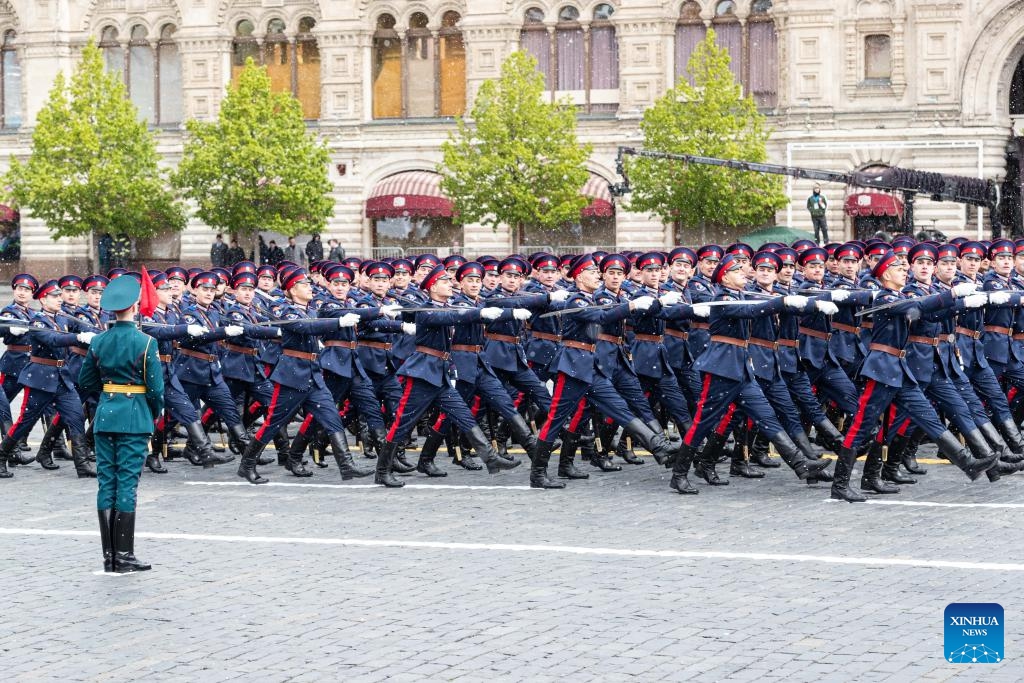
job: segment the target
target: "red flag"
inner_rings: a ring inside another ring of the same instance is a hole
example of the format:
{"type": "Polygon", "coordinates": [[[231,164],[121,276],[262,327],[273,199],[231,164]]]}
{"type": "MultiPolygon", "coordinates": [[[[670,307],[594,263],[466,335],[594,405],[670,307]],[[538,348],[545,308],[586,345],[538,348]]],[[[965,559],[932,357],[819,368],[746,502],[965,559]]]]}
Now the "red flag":
{"type": "Polygon", "coordinates": [[[141,316],[151,317],[158,306],[158,298],[156,289],[146,267],[142,263],[141,270],[142,277],[140,301],[139,304],[141,316]]]}

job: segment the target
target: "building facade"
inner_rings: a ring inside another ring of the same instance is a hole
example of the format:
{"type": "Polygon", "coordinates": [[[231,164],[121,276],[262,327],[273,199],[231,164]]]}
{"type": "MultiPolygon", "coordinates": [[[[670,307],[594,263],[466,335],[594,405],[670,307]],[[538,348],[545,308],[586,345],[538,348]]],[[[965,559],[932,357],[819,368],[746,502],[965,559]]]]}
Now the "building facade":
{"type": "MultiPolygon", "coordinates": [[[[350,254],[461,250],[467,253],[508,252],[521,246],[661,248],[674,242],[673,227],[613,203],[606,182],[615,180],[615,146],[638,143],[641,113],[685,72],[686,59],[710,26],[732,56],[732,70],[771,121],[770,161],[846,172],[894,165],[1002,180],[1012,226],[1019,230],[1020,151],[1015,123],[1024,111],[1024,0],[612,0],[334,0],[96,0],[74,4],[60,0],[0,0],[0,159],[28,154],[33,124],[58,71],[70,72],[85,41],[93,38],[104,51],[107,67],[122,72],[132,100],[158,133],[158,147],[166,163],[173,165],[181,154],[183,120],[215,118],[226,88],[249,56],[268,67],[274,87],[295,94],[310,126],[329,143],[336,212],[322,236],[338,238],[350,254]],[[503,58],[518,48],[536,55],[552,97],[570,97],[579,109],[579,136],[594,145],[590,181],[581,191],[592,199],[577,223],[544,238],[453,224],[434,172],[455,116],[465,113],[481,83],[498,75],[503,58]]],[[[833,239],[889,226],[901,202],[839,186],[826,186],[833,239]]],[[[916,225],[954,235],[988,231],[984,211],[921,199],[915,208],[916,225]]],[[[51,242],[46,227],[26,213],[21,222],[22,253],[29,262],[60,262],[90,252],[89,240],[51,242]]],[[[214,233],[194,220],[183,234],[138,245],[141,257],[203,262],[214,233]]],[[[786,185],[792,203],[776,217],[779,223],[807,229],[811,223],[804,204],[811,184],[793,180],[786,185]]]]}

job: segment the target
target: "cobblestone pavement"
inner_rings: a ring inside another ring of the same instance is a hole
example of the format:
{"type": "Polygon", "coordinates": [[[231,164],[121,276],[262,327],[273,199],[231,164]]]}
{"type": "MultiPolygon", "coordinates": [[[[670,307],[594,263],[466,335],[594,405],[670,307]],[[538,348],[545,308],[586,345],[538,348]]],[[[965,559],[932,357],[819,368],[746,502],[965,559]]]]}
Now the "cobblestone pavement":
{"type": "Polygon", "coordinates": [[[254,488],[235,477],[233,464],[205,470],[174,460],[167,475],[145,474],[139,491],[137,554],[154,565],[152,572],[121,576],[103,575],[95,519],[95,482],[76,479],[70,462],[51,474],[35,466],[15,468],[15,479],[0,481],[6,516],[0,532],[0,561],[6,576],[0,647],[5,680],[288,681],[424,680],[695,681],[778,679],[800,681],[1020,680],[1024,675],[1022,640],[1024,475],[973,484],[948,465],[932,464],[920,483],[895,496],[858,506],[829,502],[827,485],[806,486],[786,470],[773,470],[761,481],[734,480],[731,485],[685,497],[668,491],[669,473],[649,461],[617,473],[599,473],[562,491],[529,490],[526,467],[494,477],[445,464],[447,480],[406,477],[411,486],[395,491],[341,481],[333,465],[299,481],[275,465],[263,469],[273,484],[254,488]],[[996,665],[951,665],[943,661],[943,609],[953,601],[1000,602],[1006,610],[1006,661],[996,665]]]}

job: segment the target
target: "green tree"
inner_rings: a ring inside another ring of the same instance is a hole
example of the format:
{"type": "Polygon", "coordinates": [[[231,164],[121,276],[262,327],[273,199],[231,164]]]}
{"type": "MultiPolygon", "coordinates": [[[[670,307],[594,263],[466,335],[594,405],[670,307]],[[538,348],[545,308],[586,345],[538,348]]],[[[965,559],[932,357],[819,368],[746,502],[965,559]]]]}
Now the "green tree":
{"type": "Polygon", "coordinates": [[[120,75],[106,72],[98,48],[90,41],[84,49],[81,60],[68,84],[63,73],[58,73],[47,103],[40,111],[32,139],[31,155],[25,163],[13,158],[5,180],[12,201],[46,223],[53,238],[88,235],[93,232],[123,233],[135,238],[184,229],[185,215],[159,167],[154,138],[144,121],[139,121],[136,107],[129,101],[120,75]]]}
{"type": "Polygon", "coordinates": [[[203,222],[219,230],[249,237],[251,246],[260,230],[274,231],[289,236],[320,232],[334,209],[327,169],[329,154],[325,144],[306,129],[299,102],[289,93],[272,92],[270,79],[265,68],[254,64],[250,57],[235,86],[229,86],[216,122],[188,121],[188,136],[174,182],[197,205],[196,214],[203,222]]]}
{"type": "Polygon", "coordinates": [[[521,240],[528,228],[554,229],[568,222],[577,221],[588,200],[579,193],[589,175],[583,164],[591,153],[591,145],[577,142],[575,108],[567,102],[551,103],[543,101],[544,81],[534,58],[523,52],[514,52],[503,63],[499,80],[487,80],[481,85],[471,112],[471,124],[460,118],[456,130],[442,146],[443,162],[437,169],[443,175],[442,188],[454,204],[457,222],[486,224],[496,230],[499,225],[514,226],[521,240]]]}
{"type": "MultiPolygon", "coordinates": [[[[767,160],[766,143],[770,133],[752,98],[744,96],[729,67],[730,59],[727,51],[716,46],[714,30],[709,30],[705,40],[692,52],[687,69],[693,80],[693,85],[684,77],[651,107],[645,111],[641,125],[646,150],[761,162],[767,160]]],[[[652,212],[667,223],[678,221],[683,229],[698,229],[703,239],[709,229],[723,229],[762,224],[773,219],[774,212],[788,203],[781,176],[746,172],[712,166],[633,157],[627,167],[634,190],[629,201],[630,210],[652,212]]]]}

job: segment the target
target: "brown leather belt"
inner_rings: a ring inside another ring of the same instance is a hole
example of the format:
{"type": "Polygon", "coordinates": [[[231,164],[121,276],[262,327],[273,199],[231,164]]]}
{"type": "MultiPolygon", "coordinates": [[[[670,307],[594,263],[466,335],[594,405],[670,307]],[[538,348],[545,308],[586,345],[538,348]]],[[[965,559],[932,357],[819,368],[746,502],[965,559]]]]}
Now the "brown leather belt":
{"type": "Polygon", "coordinates": [[[906,350],[879,343],[869,343],[869,349],[873,351],[877,351],[900,358],[905,358],[906,354],[906,350]]]}
{"type": "Polygon", "coordinates": [[[518,338],[514,336],[495,333],[489,332],[485,332],[485,337],[490,340],[508,343],[516,344],[519,342],[518,338]]]}
{"type": "Polygon", "coordinates": [[[967,336],[975,340],[979,340],[982,332],[978,331],[972,330],[968,328],[958,326],[955,328],[955,332],[962,335],[967,336]]]}
{"type": "Polygon", "coordinates": [[[30,362],[44,365],[59,368],[64,366],[65,362],[64,360],[58,360],[34,356],[30,356],[30,362]]]}
{"type": "Polygon", "coordinates": [[[178,352],[186,356],[213,363],[219,359],[216,355],[199,352],[188,348],[181,347],[178,352]]]}
{"type": "Polygon", "coordinates": [[[79,347],[71,346],[67,348],[73,353],[77,355],[83,356],[83,357],[88,355],[88,350],[79,347]]]}
{"type": "Polygon", "coordinates": [[[634,336],[634,340],[639,341],[653,343],[661,343],[663,340],[663,335],[654,335],[648,334],[636,333],[634,336]]]}
{"type": "Polygon", "coordinates": [[[711,342],[716,342],[723,343],[740,347],[747,348],[748,344],[747,340],[743,340],[721,335],[712,335],[710,339],[711,342]]]}
{"type": "Polygon", "coordinates": [[[796,340],[786,339],[780,339],[776,343],[781,347],[794,348],[798,348],[798,343],[796,340]]]}
{"type": "Polygon", "coordinates": [[[357,344],[355,341],[345,340],[326,340],[323,342],[325,347],[334,347],[352,349],[352,350],[356,349],[357,344]]]}
{"type": "Polygon", "coordinates": [[[448,352],[438,350],[428,346],[416,345],[415,351],[447,361],[450,357],[450,353],[448,352]]]}
{"type": "Polygon", "coordinates": [[[830,341],[832,334],[801,326],[798,329],[800,334],[801,334],[826,341],[830,341]]]}
{"type": "Polygon", "coordinates": [[[561,336],[556,334],[542,332],[531,330],[531,335],[533,338],[555,342],[561,341],[561,336]]]}
{"type": "Polygon", "coordinates": [[[1011,336],[1013,332],[1011,328],[991,325],[985,325],[983,329],[985,333],[988,332],[1011,336]]]}
{"type": "Polygon", "coordinates": [[[457,352],[480,353],[483,349],[482,345],[453,344],[451,348],[452,352],[457,352]]]}
{"type": "Polygon", "coordinates": [[[318,353],[305,352],[286,348],[281,351],[286,356],[298,359],[312,361],[316,361],[318,357],[318,353]]]}
{"type": "Polygon", "coordinates": [[[222,340],[220,343],[222,347],[232,352],[243,354],[243,355],[256,356],[258,352],[258,350],[252,347],[241,346],[232,344],[222,340]]]}
{"type": "Polygon", "coordinates": [[[690,322],[690,330],[710,330],[710,323],[696,322],[690,322]]]}
{"type": "Polygon", "coordinates": [[[1016,341],[1024,341],[1024,333],[1016,333],[1012,335],[1012,339],[1016,341]]]}
{"type": "Polygon", "coordinates": [[[169,354],[163,355],[165,354],[158,354],[158,359],[162,362],[167,363],[171,362],[172,358],[173,357],[169,354]]]}
{"type": "Polygon", "coordinates": [[[31,345],[13,345],[13,344],[6,347],[7,351],[19,353],[31,353],[31,345]]]}
{"type": "Polygon", "coordinates": [[[390,351],[393,345],[389,342],[383,342],[368,340],[357,340],[357,346],[380,349],[390,351]]]}
{"type": "Polygon", "coordinates": [[[669,336],[684,340],[688,340],[689,334],[687,331],[683,331],[670,328],[665,328],[665,334],[669,336]]]}
{"type": "Polygon", "coordinates": [[[589,352],[593,353],[597,345],[573,340],[562,340],[562,344],[567,347],[589,352]]]}
{"type": "Polygon", "coordinates": [[[910,335],[908,338],[908,342],[922,344],[937,347],[941,338],[938,337],[927,337],[915,335],[910,335]]]}
{"type": "Polygon", "coordinates": [[[600,333],[596,336],[598,340],[622,346],[624,343],[624,338],[612,335],[600,333]]]}
{"type": "Polygon", "coordinates": [[[862,330],[869,330],[873,329],[873,321],[862,321],[860,326],[862,330]]]}
{"type": "Polygon", "coordinates": [[[750,338],[747,344],[766,348],[774,351],[778,349],[779,343],[775,341],[768,340],[756,338],[750,338]]]}
{"type": "Polygon", "coordinates": [[[861,329],[855,326],[842,323],[838,323],[833,321],[831,324],[833,329],[854,334],[859,334],[861,329]]]}

